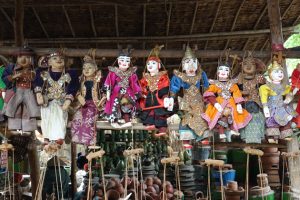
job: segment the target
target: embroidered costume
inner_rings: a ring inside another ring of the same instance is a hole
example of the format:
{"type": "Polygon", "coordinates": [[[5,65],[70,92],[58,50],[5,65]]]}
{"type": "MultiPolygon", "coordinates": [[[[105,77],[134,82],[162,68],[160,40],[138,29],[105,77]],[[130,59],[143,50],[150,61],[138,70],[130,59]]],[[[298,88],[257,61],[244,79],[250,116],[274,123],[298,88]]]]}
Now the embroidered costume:
{"type": "Polygon", "coordinates": [[[5,84],[2,79],[2,75],[5,69],[5,67],[4,66],[0,66],[0,121],[3,121],[4,120],[3,115],[3,113],[4,99],[2,95],[2,92],[5,92],[5,88],[6,88],[5,84]]]}
{"type": "Polygon", "coordinates": [[[97,71],[97,66],[95,62],[91,60],[87,60],[86,56],[84,65],[83,70],[85,70],[85,65],[92,65],[94,72],[90,75],[88,75],[92,77],[88,80],[84,80],[87,78],[83,72],[80,90],[77,95],[83,97],[85,101],[78,110],[75,114],[73,119],[71,123],[71,127],[72,141],[76,143],[82,144],[89,145],[95,144],[96,141],[94,141],[96,133],[96,122],[99,113],[102,109],[101,99],[102,95],[100,90],[101,86],[100,84],[102,76],[101,71],[97,71]]]}
{"type": "MultiPolygon", "coordinates": [[[[300,84],[300,64],[298,64],[297,68],[292,72],[291,81],[293,91],[295,89],[299,90],[295,93],[299,94],[300,84]]],[[[299,100],[297,104],[296,111],[298,116],[295,116],[297,117],[293,120],[296,122],[298,129],[300,126],[300,102],[299,100]]]]}
{"type": "Polygon", "coordinates": [[[209,129],[213,129],[217,125],[225,128],[229,128],[232,130],[237,131],[240,129],[245,127],[252,118],[250,114],[244,109],[243,110],[242,114],[237,112],[237,104],[244,102],[242,95],[236,83],[231,80],[222,82],[220,81],[215,81],[215,83],[209,86],[208,91],[207,89],[203,96],[205,101],[209,103],[205,112],[201,116],[208,122],[209,129]],[[215,103],[219,103],[223,110],[222,114],[217,110],[214,106],[215,103]]]}
{"type": "Polygon", "coordinates": [[[252,115],[252,119],[245,128],[243,128],[239,131],[242,139],[247,143],[261,143],[261,141],[265,135],[265,118],[262,111],[262,106],[258,92],[259,86],[265,83],[265,79],[263,75],[259,74],[255,74],[260,67],[258,62],[253,58],[249,57],[244,60],[242,67],[243,72],[240,73],[237,79],[239,87],[242,93],[245,100],[243,107],[252,115]]]}
{"type": "MultiPolygon", "coordinates": [[[[71,101],[73,100],[79,87],[79,81],[76,72],[71,70],[65,73],[63,69],[61,72],[53,72],[50,67],[48,71],[42,71],[38,70],[35,82],[36,84],[35,92],[43,94],[44,100],[44,104],[41,108],[41,126],[43,137],[53,141],[65,138],[66,130],[68,119],[68,115],[67,111],[62,109],[63,104],[67,99],[71,101]]],[[[48,59],[55,56],[61,56],[55,53],[50,55],[48,59]]]]}
{"type": "Polygon", "coordinates": [[[35,77],[35,73],[33,69],[32,62],[33,51],[28,48],[23,48],[18,54],[17,64],[10,65],[6,67],[2,75],[2,79],[7,87],[8,90],[6,94],[6,105],[2,113],[8,117],[8,130],[21,130],[27,132],[33,131],[37,129],[36,117],[40,117],[40,111],[35,99],[35,97],[32,89],[33,87],[33,81],[35,77]]]}

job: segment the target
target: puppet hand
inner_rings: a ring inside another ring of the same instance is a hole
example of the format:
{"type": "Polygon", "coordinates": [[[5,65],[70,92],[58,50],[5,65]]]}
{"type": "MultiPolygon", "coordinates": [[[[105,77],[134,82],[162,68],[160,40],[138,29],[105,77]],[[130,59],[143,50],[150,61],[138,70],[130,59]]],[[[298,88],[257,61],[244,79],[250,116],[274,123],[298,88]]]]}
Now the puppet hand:
{"type": "Polygon", "coordinates": [[[264,114],[266,118],[270,117],[270,112],[268,107],[266,106],[264,106],[263,109],[264,114]]]}
{"type": "Polygon", "coordinates": [[[71,103],[71,100],[67,99],[67,101],[66,99],[62,107],[62,110],[65,111],[68,109],[71,103]]]}
{"type": "Polygon", "coordinates": [[[288,104],[293,100],[293,96],[291,94],[287,94],[289,95],[286,95],[286,97],[284,101],[284,104],[288,104]]]}
{"type": "Polygon", "coordinates": [[[106,95],[107,100],[110,101],[111,91],[109,90],[107,90],[106,95]]]}
{"type": "Polygon", "coordinates": [[[172,111],[173,109],[174,103],[174,99],[172,98],[166,98],[168,97],[164,98],[164,107],[167,108],[168,111],[172,111]]]}
{"type": "Polygon", "coordinates": [[[38,105],[43,105],[44,103],[44,101],[42,93],[37,93],[36,96],[37,101],[38,105]]]}
{"type": "Polygon", "coordinates": [[[218,103],[215,103],[214,106],[218,111],[219,112],[221,113],[223,110],[222,106],[218,103]]]}
{"type": "Polygon", "coordinates": [[[294,88],[293,93],[294,96],[299,90],[299,88],[294,88]]]}
{"type": "Polygon", "coordinates": [[[241,104],[237,104],[237,111],[240,115],[241,114],[243,113],[243,109],[241,104]]]}
{"type": "Polygon", "coordinates": [[[3,99],[5,99],[5,93],[6,95],[5,91],[2,91],[1,94],[3,99]]]}
{"type": "Polygon", "coordinates": [[[83,96],[82,95],[78,95],[77,98],[79,102],[81,105],[85,105],[86,102],[83,96]]]}

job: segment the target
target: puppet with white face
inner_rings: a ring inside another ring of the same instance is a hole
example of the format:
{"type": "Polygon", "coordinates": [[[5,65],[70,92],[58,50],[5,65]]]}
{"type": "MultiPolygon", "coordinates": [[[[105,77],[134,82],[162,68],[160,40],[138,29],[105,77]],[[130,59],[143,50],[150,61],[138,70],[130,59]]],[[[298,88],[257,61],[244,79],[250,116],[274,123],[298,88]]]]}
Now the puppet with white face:
{"type": "Polygon", "coordinates": [[[130,55],[131,51],[130,49],[122,50],[120,48],[120,53],[117,59],[118,67],[112,66],[108,67],[109,71],[104,84],[107,96],[107,101],[105,107],[104,114],[106,119],[110,122],[113,127],[117,128],[121,128],[128,127],[132,126],[131,121],[136,115],[137,105],[137,100],[140,95],[141,88],[138,83],[138,78],[136,74],[137,67],[131,67],[131,59],[130,55]]]}
{"type": "Polygon", "coordinates": [[[80,108],[75,114],[71,124],[72,141],[76,143],[88,145],[93,145],[97,141],[94,141],[96,133],[95,126],[99,111],[103,109],[104,97],[102,100],[101,87],[100,82],[102,77],[101,72],[102,71],[98,71],[96,62],[89,56],[85,56],[83,65],[80,88],[77,94],[77,99],[80,104],[80,108]]]}
{"type": "Polygon", "coordinates": [[[170,86],[171,96],[176,97],[182,87],[183,91],[183,96],[179,102],[179,109],[184,112],[179,132],[181,140],[188,140],[195,139],[199,140],[208,136],[209,135],[203,135],[208,128],[207,124],[204,119],[202,119],[201,115],[204,111],[205,106],[203,101],[202,92],[209,87],[208,79],[206,73],[202,70],[194,53],[188,45],[185,54],[182,60],[182,66],[183,72],[177,71],[179,70],[174,70],[174,76],[172,77],[170,86]]]}
{"type": "Polygon", "coordinates": [[[278,137],[281,139],[289,138],[293,132],[291,128],[291,123],[292,119],[296,116],[296,113],[289,104],[292,100],[293,97],[290,85],[283,84],[284,75],[284,71],[280,64],[278,64],[275,60],[272,65],[268,71],[268,73],[270,80],[267,84],[263,85],[259,88],[259,92],[261,100],[263,107],[263,111],[266,118],[267,133],[266,133],[269,138],[273,138],[277,139],[278,137]]]}
{"type": "Polygon", "coordinates": [[[35,82],[35,91],[38,104],[42,106],[41,109],[41,126],[43,137],[51,141],[58,141],[62,142],[65,138],[68,119],[68,115],[67,111],[77,92],[79,87],[79,82],[78,77],[76,71],[72,70],[66,71],[65,66],[65,60],[63,56],[59,53],[55,52],[45,57],[43,63],[46,63],[48,70],[41,71],[37,71],[37,74],[35,82]]]}
{"type": "Polygon", "coordinates": [[[142,111],[140,118],[141,118],[142,122],[147,128],[149,130],[158,129],[158,133],[154,135],[158,137],[167,135],[167,118],[170,114],[173,108],[173,99],[168,98],[169,90],[169,86],[170,80],[169,80],[167,71],[161,70],[162,66],[160,58],[158,56],[160,50],[163,46],[156,46],[151,52],[146,62],[147,72],[143,74],[143,78],[139,81],[142,89],[142,98],[140,104],[142,111]]]}
{"type": "Polygon", "coordinates": [[[8,118],[8,130],[20,130],[23,132],[31,132],[37,129],[36,117],[40,117],[40,110],[35,99],[32,86],[35,76],[33,61],[34,52],[28,47],[25,47],[20,49],[17,53],[17,59],[16,64],[13,64],[6,67],[5,68],[2,75],[2,79],[7,87],[6,98],[6,104],[4,108],[3,112],[8,118]]]}
{"type": "Polygon", "coordinates": [[[245,127],[251,119],[252,117],[247,111],[243,109],[241,103],[245,101],[237,85],[234,81],[230,79],[230,66],[227,64],[221,64],[217,70],[217,74],[218,80],[214,81],[209,87],[203,95],[204,99],[208,104],[206,111],[201,115],[207,122],[210,129],[215,129],[220,134],[220,138],[223,139],[225,138],[225,130],[232,130],[237,131],[240,129],[245,127]]]}

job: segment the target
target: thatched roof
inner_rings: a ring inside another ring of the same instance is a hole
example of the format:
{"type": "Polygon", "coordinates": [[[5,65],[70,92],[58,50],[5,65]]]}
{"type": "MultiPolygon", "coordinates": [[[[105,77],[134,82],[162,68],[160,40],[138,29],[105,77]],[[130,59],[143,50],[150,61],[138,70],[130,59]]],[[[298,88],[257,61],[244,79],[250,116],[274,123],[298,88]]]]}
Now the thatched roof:
{"type": "MultiPolygon", "coordinates": [[[[198,49],[219,50],[230,48],[237,50],[266,50],[270,49],[268,29],[269,25],[267,5],[266,0],[167,0],[67,0],[24,0],[25,13],[24,26],[24,36],[30,46],[39,47],[108,48],[117,48],[117,43],[130,44],[136,49],[150,49],[156,44],[165,44],[166,49],[182,49],[184,44],[188,43],[192,46],[196,44],[198,49]],[[255,30],[259,30],[256,35],[255,30]],[[215,33],[223,33],[219,35],[215,33]]],[[[14,9],[14,0],[0,0],[0,41],[6,45],[12,45],[14,37],[13,25],[14,9]]],[[[280,0],[280,6],[285,39],[291,34],[290,27],[300,23],[300,0],[280,0]]],[[[166,65],[179,64],[180,59],[166,59],[166,65]]],[[[213,64],[218,59],[203,59],[202,63],[213,64]]],[[[138,62],[143,63],[142,58],[138,62]]]]}

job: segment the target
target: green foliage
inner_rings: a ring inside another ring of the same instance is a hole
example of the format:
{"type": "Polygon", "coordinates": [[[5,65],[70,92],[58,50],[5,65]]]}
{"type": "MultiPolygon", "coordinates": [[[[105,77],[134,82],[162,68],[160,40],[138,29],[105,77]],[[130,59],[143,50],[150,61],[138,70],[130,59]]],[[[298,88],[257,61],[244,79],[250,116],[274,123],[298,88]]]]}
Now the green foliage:
{"type": "MultiPolygon", "coordinates": [[[[284,46],[286,48],[291,48],[295,47],[300,46],[300,34],[294,34],[292,35],[285,41],[284,46]]],[[[295,69],[297,64],[300,63],[300,59],[286,59],[287,67],[289,76],[290,74],[291,76],[292,71],[295,69]]]]}

